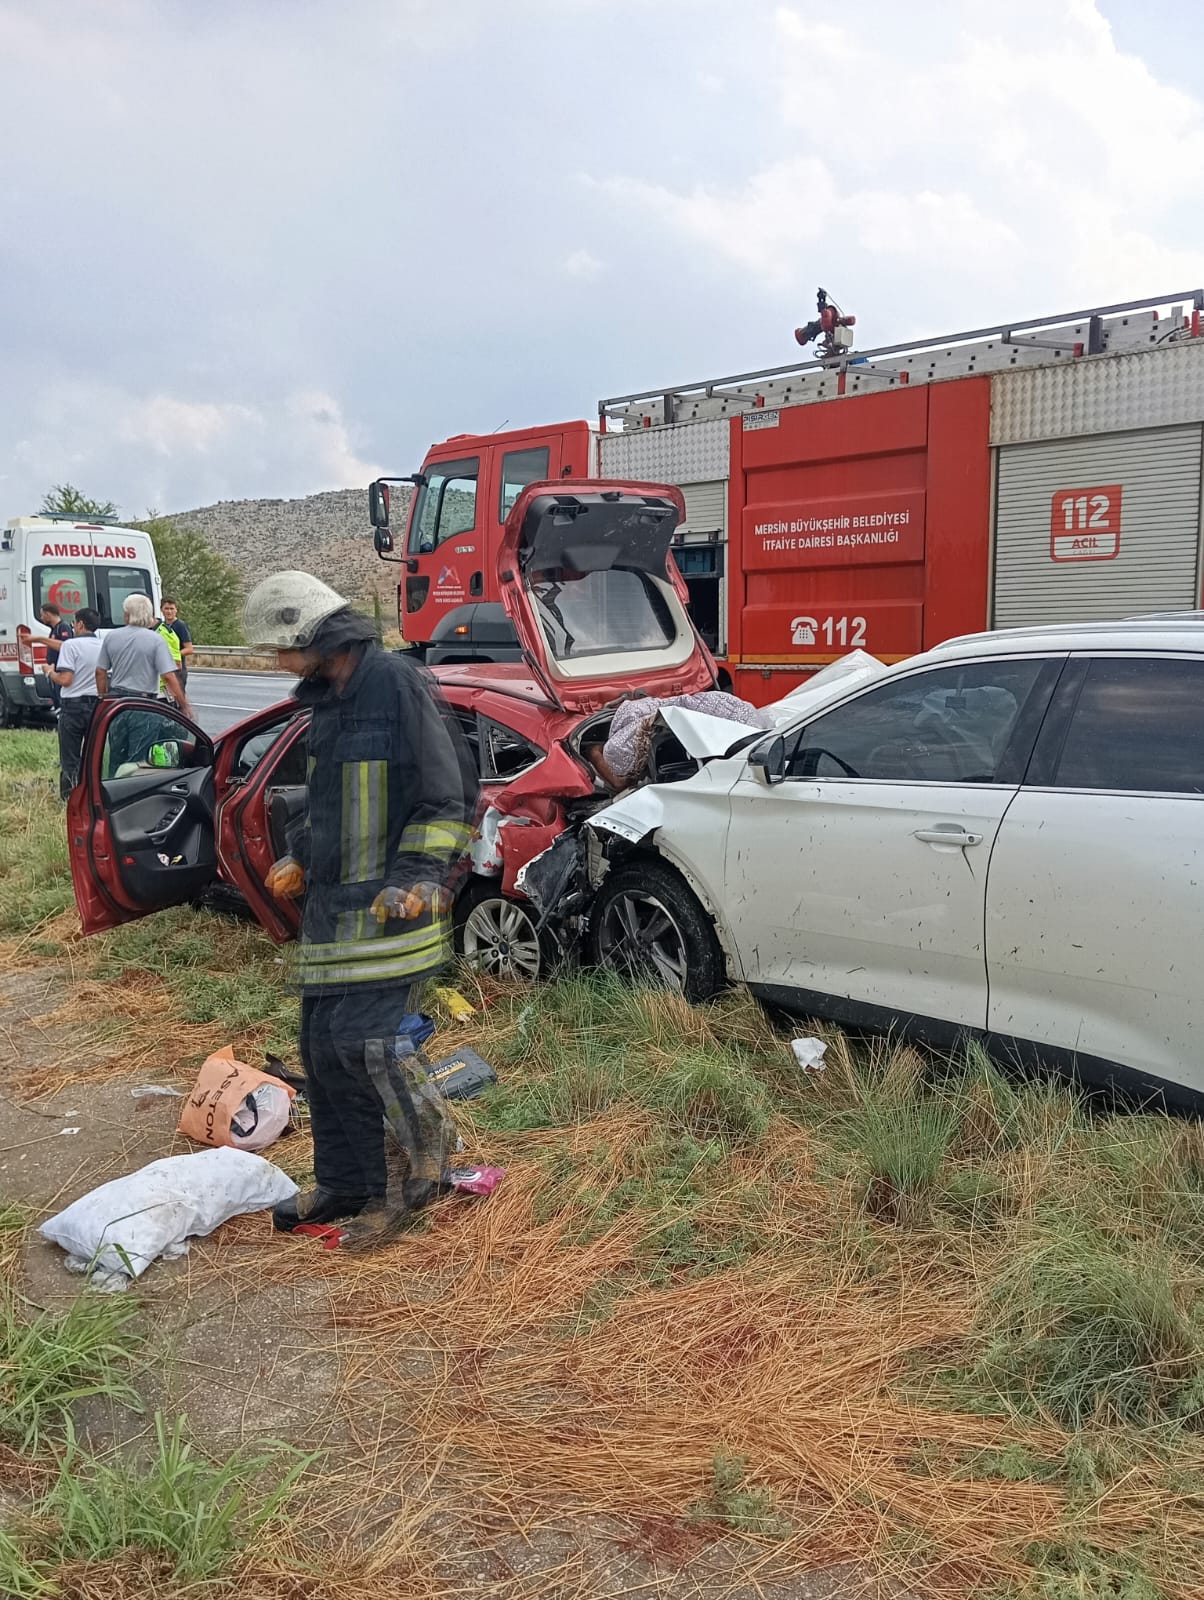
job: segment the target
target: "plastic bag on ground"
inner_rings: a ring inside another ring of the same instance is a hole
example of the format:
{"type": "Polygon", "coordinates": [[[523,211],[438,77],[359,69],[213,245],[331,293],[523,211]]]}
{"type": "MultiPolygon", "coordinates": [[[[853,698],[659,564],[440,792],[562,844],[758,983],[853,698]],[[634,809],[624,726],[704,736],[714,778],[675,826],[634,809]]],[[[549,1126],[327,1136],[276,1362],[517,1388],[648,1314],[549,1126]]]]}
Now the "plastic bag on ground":
{"type": "Polygon", "coordinates": [[[792,1052],[798,1065],[805,1070],[822,1071],[826,1067],[825,1057],[827,1046],[825,1042],[812,1037],[795,1038],[791,1043],[792,1052]]]}
{"type": "Polygon", "coordinates": [[[184,1136],[200,1144],[231,1147],[251,1151],[262,1150],[279,1138],[289,1124],[291,1102],[295,1091],[280,1080],[236,1060],[232,1047],[228,1046],[206,1058],[193,1089],[186,1098],[177,1129],[184,1136]]]}
{"type": "Polygon", "coordinates": [[[506,1169],[487,1166],[475,1168],[453,1168],[445,1171],[442,1178],[443,1185],[457,1192],[481,1196],[491,1194],[506,1175],[506,1169]]]}
{"type": "Polygon", "coordinates": [[[180,1254],[187,1239],[208,1235],[232,1217],[271,1208],[298,1193],[294,1181],[263,1157],[229,1147],[158,1159],[134,1173],[100,1186],[39,1226],[40,1235],[58,1245],[100,1279],[98,1287],[120,1287],[106,1278],[140,1276],[156,1259],[180,1254]]]}

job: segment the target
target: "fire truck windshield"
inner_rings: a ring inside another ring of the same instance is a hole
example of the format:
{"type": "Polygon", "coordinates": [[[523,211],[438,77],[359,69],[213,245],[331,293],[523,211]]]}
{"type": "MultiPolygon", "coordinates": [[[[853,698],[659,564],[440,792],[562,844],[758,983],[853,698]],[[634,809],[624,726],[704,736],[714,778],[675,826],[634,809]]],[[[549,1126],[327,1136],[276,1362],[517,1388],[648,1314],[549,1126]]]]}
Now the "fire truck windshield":
{"type": "Polygon", "coordinates": [[[475,527],[477,487],[480,463],[478,456],[451,461],[432,463],[424,469],[425,481],[419,488],[410,524],[408,551],[409,555],[429,554],[448,539],[469,532],[475,527]]]}

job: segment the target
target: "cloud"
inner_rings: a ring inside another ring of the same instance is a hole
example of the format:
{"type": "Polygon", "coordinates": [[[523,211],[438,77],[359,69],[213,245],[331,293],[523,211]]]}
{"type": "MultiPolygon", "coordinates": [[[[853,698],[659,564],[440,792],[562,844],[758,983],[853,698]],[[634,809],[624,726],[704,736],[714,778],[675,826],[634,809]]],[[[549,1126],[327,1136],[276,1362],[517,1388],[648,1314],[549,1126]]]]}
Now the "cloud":
{"type": "Polygon", "coordinates": [[[300,495],[328,488],[364,486],[382,470],[359,455],[336,399],[318,390],[298,391],[266,403],[196,401],[165,393],[134,394],[112,385],[64,377],[46,388],[29,419],[31,425],[13,446],[13,458],[24,479],[46,487],[67,477],[102,499],[120,483],[125,515],[138,516],[147,508],[169,511],[191,509],[204,500],[278,494],[282,483],[300,495]]]}
{"type": "Polygon", "coordinates": [[[604,185],[614,197],[662,218],[776,289],[797,282],[801,258],[824,241],[838,235],[846,249],[855,245],[872,256],[937,260],[951,252],[960,255],[963,266],[987,267],[1018,245],[1018,236],[1008,221],[985,214],[965,192],[924,190],[894,192],[869,188],[843,192],[828,165],[818,156],[800,156],[765,167],[737,190],[720,191],[700,185],[684,196],[664,187],[627,179],[611,179],[604,185]]]}
{"type": "Polygon", "coordinates": [[[263,426],[263,415],[254,408],[242,405],[184,401],[168,395],[158,394],[144,399],[130,400],[118,405],[116,417],[117,436],[122,443],[146,447],[162,457],[182,453],[209,453],[236,429],[263,426]]]}
{"type": "Polygon", "coordinates": [[[971,285],[989,299],[1043,284],[1046,305],[1181,289],[1197,279],[1204,228],[1184,215],[1184,176],[1204,165],[1204,103],[1159,79],[1146,63],[1118,48],[1109,25],[1092,0],[1018,0],[1006,10],[1006,30],[978,0],[955,0],[948,32],[925,29],[913,38],[893,33],[887,12],[881,30],[863,25],[857,33],[784,5],[775,13],[777,156],[727,184],[697,183],[688,188],[620,175],[602,181],[619,206],[669,228],[775,292],[798,281],[805,262],[813,279],[817,263],[854,261],[863,277],[868,262],[909,277],[920,270],[954,294],[971,285]]]}
{"type": "Polygon", "coordinates": [[[564,257],[561,263],[562,271],[569,277],[587,281],[596,278],[604,269],[604,264],[585,248],[578,248],[564,257]]]}
{"type": "Polygon", "coordinates": [[[1204,56],[1129,0],[966,0],[751,3],[722,0],[346,0],[338,7],[296,0],[282,30],[278,0],[192,6],[144,0],[0,0],[0,90],[13,136],[0,144],[0,279],[11,314],[0,323],[0,520],[37,504],[48,485],[68,478],[126,508],[179,510],[229,497],[296,494],[417,466],[429,442],[464,431],[590,414],[598,396],[788,360],[818,282],[855,314],[863,345],[1179,287],[1198,278],[1204,225],[1191,182],[1201,167],[1204,56]],[[1099,7],[1116,14],[1142,58],[1120,48],[1099,7]]]}

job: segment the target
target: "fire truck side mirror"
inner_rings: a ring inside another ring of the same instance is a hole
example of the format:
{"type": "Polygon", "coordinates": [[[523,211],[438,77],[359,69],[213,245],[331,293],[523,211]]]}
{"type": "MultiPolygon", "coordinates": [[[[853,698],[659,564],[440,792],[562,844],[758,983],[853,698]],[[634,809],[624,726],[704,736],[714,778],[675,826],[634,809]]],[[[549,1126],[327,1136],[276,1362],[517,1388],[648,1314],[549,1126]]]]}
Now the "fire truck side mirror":
{"type": "Polygon", "coordinates": [[[386,528],[377,527],[374,533],[374,544],[377,554],[383,557],[391,553],[395,547],[391,532],[386,528]]]}
{"type": "MultiPolygon", "coordinates": [[[[378,553],[381,549],[379,530],[388,530],[390,522],[390,490],[385,482],[378,480],[371,483],[368,490],[369,506],[369,518],[371,526],[378,530],[377,545],[378,553]]],[[[387,548],[392,549],[391,538],[387,548]]]]}

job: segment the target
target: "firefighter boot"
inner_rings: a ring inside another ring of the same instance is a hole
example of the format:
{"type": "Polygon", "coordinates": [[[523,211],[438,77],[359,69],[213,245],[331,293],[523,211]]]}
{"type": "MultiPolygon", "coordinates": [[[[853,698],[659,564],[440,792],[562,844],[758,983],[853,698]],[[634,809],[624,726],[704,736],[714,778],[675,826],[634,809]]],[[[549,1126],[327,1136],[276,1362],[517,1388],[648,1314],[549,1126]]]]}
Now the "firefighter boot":
{"type": "Polygon", "coordinates": [[[338,1194],[319,1187],[282,1202],[272,1210],[273,1224],[276,1231],[291,1232],[302,1224],[321,1226],[358,1215],[371,1203],[373,1197],[338,1194]]]}

